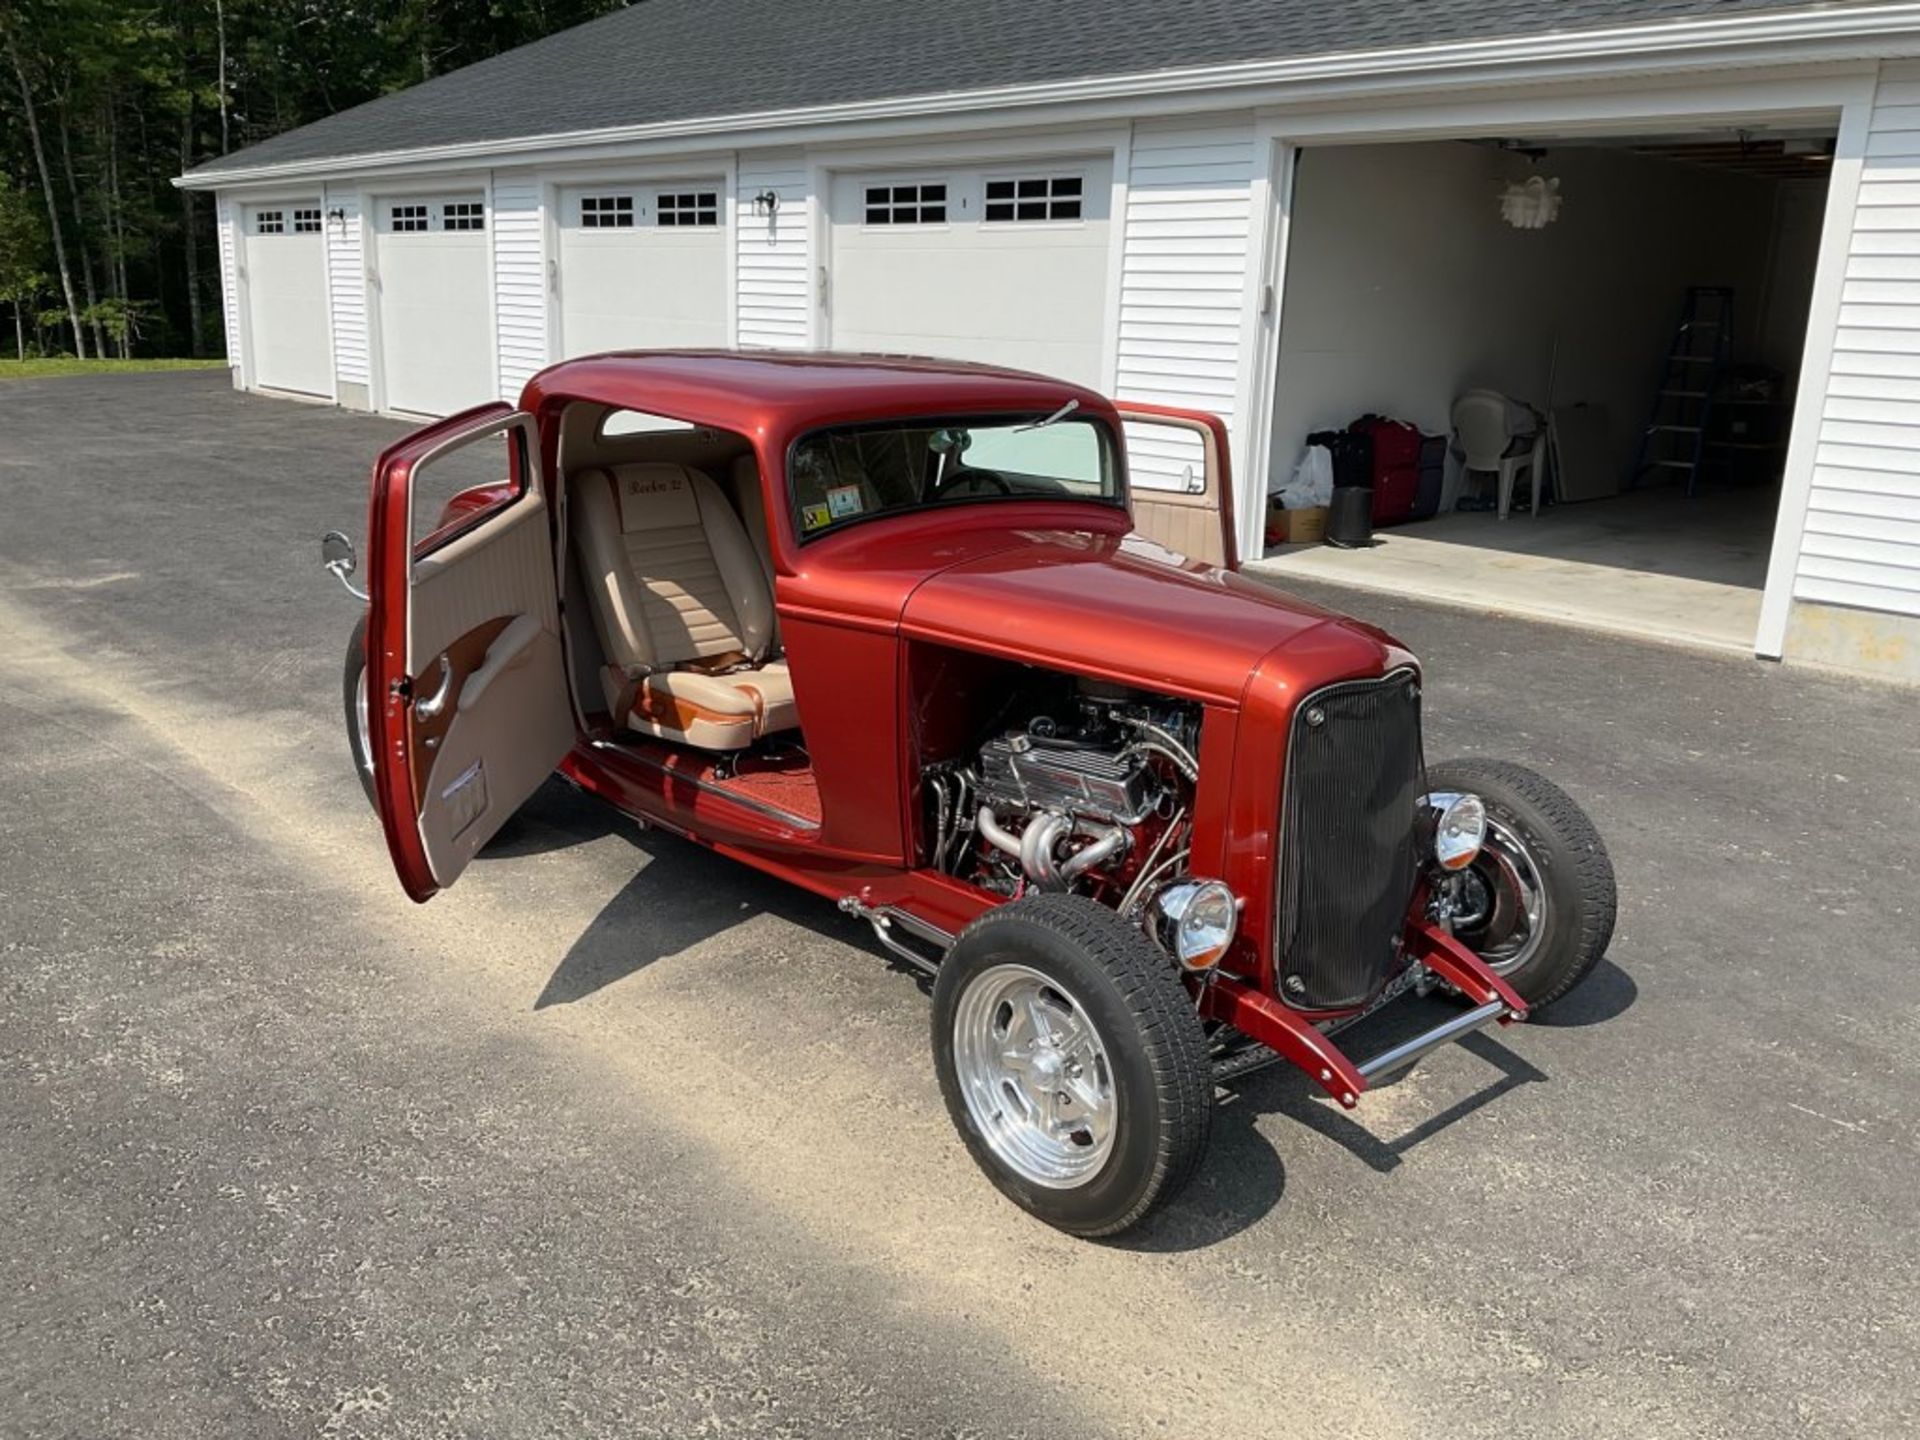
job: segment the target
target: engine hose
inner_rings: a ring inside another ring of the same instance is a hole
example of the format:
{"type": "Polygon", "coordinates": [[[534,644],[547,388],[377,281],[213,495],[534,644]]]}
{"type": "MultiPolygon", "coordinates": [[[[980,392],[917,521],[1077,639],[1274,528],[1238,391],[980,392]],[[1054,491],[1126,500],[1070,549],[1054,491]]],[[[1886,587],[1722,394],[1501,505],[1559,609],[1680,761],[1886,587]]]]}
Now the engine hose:
{"type": "Polygon", "coordinates": [[[1134,717],[1122,715],[1115,717],[1122,723],[1136,730],[1143,738],[1126,748],[1128,752],[1148,751],[1161,754],[1173,763],[1178,771],[1191,783],[1197,783],[1199,775],[1198,760],[1168,732],[1151,722],[1134,717]]]}

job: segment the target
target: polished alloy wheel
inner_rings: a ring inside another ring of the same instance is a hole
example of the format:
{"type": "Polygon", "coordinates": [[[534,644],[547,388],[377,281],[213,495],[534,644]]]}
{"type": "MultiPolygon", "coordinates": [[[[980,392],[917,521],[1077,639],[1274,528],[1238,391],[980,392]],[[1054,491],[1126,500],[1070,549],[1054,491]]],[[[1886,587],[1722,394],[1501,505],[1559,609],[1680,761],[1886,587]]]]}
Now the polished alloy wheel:
{"type": "Polygon", "coordinates": [[[359,673],[356,690],[356,712],[359,746],[357,760],[369,783],[373,781],[374,773],[370,726],[366,671],[363,667],[359,673]]]}
{"type": "Polygon", "coordinates": [[[1463,878],[1459,903],[1454,918],[1454,931],[1495,973],[1508,974],[1526,964],[1538,950],[1547,929],[1547,895],[1537,863],[1515,829],[1489,816],[1486,843],[1463,878]]]}
{"type": "Polygon", "coordinates": [[[1108,1053],[1088,1014],[1071,994],[1037,970],[1019,964],[999,964],[981,971],[960,997],[953,1024],[954,1064],[965,1101],[978,1130],[998,1158],[1031,1183],[1058,1190],[1077,1186],[1099,1171],[1111,1151],[1117,1127],[1117,1097],[1108,1053]]]}

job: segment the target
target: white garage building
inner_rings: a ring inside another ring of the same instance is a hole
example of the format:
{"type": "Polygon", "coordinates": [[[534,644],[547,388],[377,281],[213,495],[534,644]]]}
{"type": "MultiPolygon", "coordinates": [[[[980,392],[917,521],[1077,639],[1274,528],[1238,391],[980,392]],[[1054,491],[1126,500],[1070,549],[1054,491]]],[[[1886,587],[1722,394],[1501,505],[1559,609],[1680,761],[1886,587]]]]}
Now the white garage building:
{"type": "MultiPolygon", "coordinates": [[[[1603,515],[1629,603],[1641,577],[1666,565],[1633,548],[1682,531],[1726,540],[1697,576],[1747,652],[1920,678],[1920,4],[1727,0],[1221,0],[959,6],[923,0],[854,0],[824,8],[762,0],[648,2],[223,158],[181,179],[217,196],[230,363],[238,386],[396,414],[435,416],[517,391],[544,364],[596,350],[670,346],[839,348],[984,359],[1065,376],[1121,397],[1207,408],[1230,425],[1242,553],[1260,554],[1268,476],[1292,471],[1306,434],[1378,410],[1444,433],[1455,394],[1491,383],[1590,436],[1601,469],[1632,470],[1645,412],[1664,382],[1681,296],[1702,285],[1734,291],[1735,364],[1713,442],[1761,475],[1721,500],[1644,489],[1485,535],[1585,535],[1603,515]],[[1500,193],[1537,175],[1563,182],[1564,219],[1534,234],[1501,224],[1500,193]]],[[[1138,446],[1136,484],[1180,487],[1185,463],[1138,446]]],[[[1471,601],[1471,569],[1428,586],[1471,601]]]]}

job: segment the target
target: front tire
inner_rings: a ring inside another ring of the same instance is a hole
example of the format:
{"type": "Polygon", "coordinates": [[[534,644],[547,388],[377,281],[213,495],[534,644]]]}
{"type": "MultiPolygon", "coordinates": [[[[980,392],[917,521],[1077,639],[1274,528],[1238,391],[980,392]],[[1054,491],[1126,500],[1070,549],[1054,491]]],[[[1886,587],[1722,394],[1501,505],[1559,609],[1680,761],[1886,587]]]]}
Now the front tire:
{"type": "Polygon", "coordinates": [[[974,1159],[1003,1193],[1034,1216],[1072,1235],[1100,1238],[1128,1229],[1177,1192],[1193,1175],[1206,1151],[1213,1105],[1210,1057],[1193,1002],[1169,961],[1140,930],[1084,896],[1042,895],[1001,905],[968,925],[940,966],[933,992],[932,1037],[936,1069],[949,1113],[974,1159]]]}
{"type": "Polygon", "coordinates": [[[343,696],[346,732],[354,765],[369,804],[376,805],[366,689],[365,639],[368,617],[364,612],[352,630],[346,652],[343,673],[343,696]]]}
{"type": "Polygon", "coordinates": [[[1431,790],[1476,793],[1487,807],[1487,844],[1462,877],[1454,925],[1456,935],[1538,1011],[1563,997],[1591,972],[1611,942],[1617,909],[1617,889],[1612,864],[1598,832],[1576,802],[1539,774],[1517,763],[1463,758],[1432,767],[1428,776],[1431,790]]]}

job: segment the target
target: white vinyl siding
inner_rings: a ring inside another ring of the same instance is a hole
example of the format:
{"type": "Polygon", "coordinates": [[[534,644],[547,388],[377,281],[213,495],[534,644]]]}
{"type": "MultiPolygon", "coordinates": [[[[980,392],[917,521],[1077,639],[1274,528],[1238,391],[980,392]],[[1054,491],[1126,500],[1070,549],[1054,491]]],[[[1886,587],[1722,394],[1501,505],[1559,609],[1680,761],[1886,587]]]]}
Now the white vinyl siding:
{"type": "Polygon", "coordinates": [[[533,171],[499,171],[493,176],[493,259],[496,302],[500,396],[514,403],[528,378],[548,364],[549,294],[545,248],[545,218],[539,176],[533,171]]]}
{"type": "Polygon", "coordinates": [[[1920,65],[1885,66],[1877,91],[1866,151],[1794,592],[1796,599],[1920,615],[1920,65]]]}
{"type": "Polygon", "coordinates": [[[323,196],[323,217],[332,321],[334,367],[338,382],[363,386],[370,383],[369,347],[366,308],[366,288],[358,189],[330,186],[323,196]],[[341,219],[329,219],[325,216],[338,209],[341,219]]]}
{"type": "Polygon", "coordinates": [[[735,223],[737,343],[744,347],[803,348],[811,342],[811,274],[808,175],[804,155],[796,152],[741,155],[737,172],[735,223]],[[755,211],[755,197],[769,191],[778,196],[778,209],[771,215],[755,211]]]}
{"type": "MultiPolygon", "coordinates": [[[[1255,321],[1244,306],[1252,227],[1251,193],[1255,160],[1255,139],[1251,119],[1209,117],[1204,121],[1140,123],[1133,131],[1126,191],[1115,390],[1118,398],[1187,407],[1217,413],[1238,438],[1237,392],[1243,330],[1255,321]]],[[[1144,488],[1183,489],[1198,448],[1174,432],[1129,427],[1128,445],[1133,481],[1144,488]]]]}
{"type": "Polygon", "coordinates": [[[242,359],[235,233],[236,206],[224,196],[217,196],[216,201],[216,222],[226,356],[229,366],[240,366],[242,359]]]}

